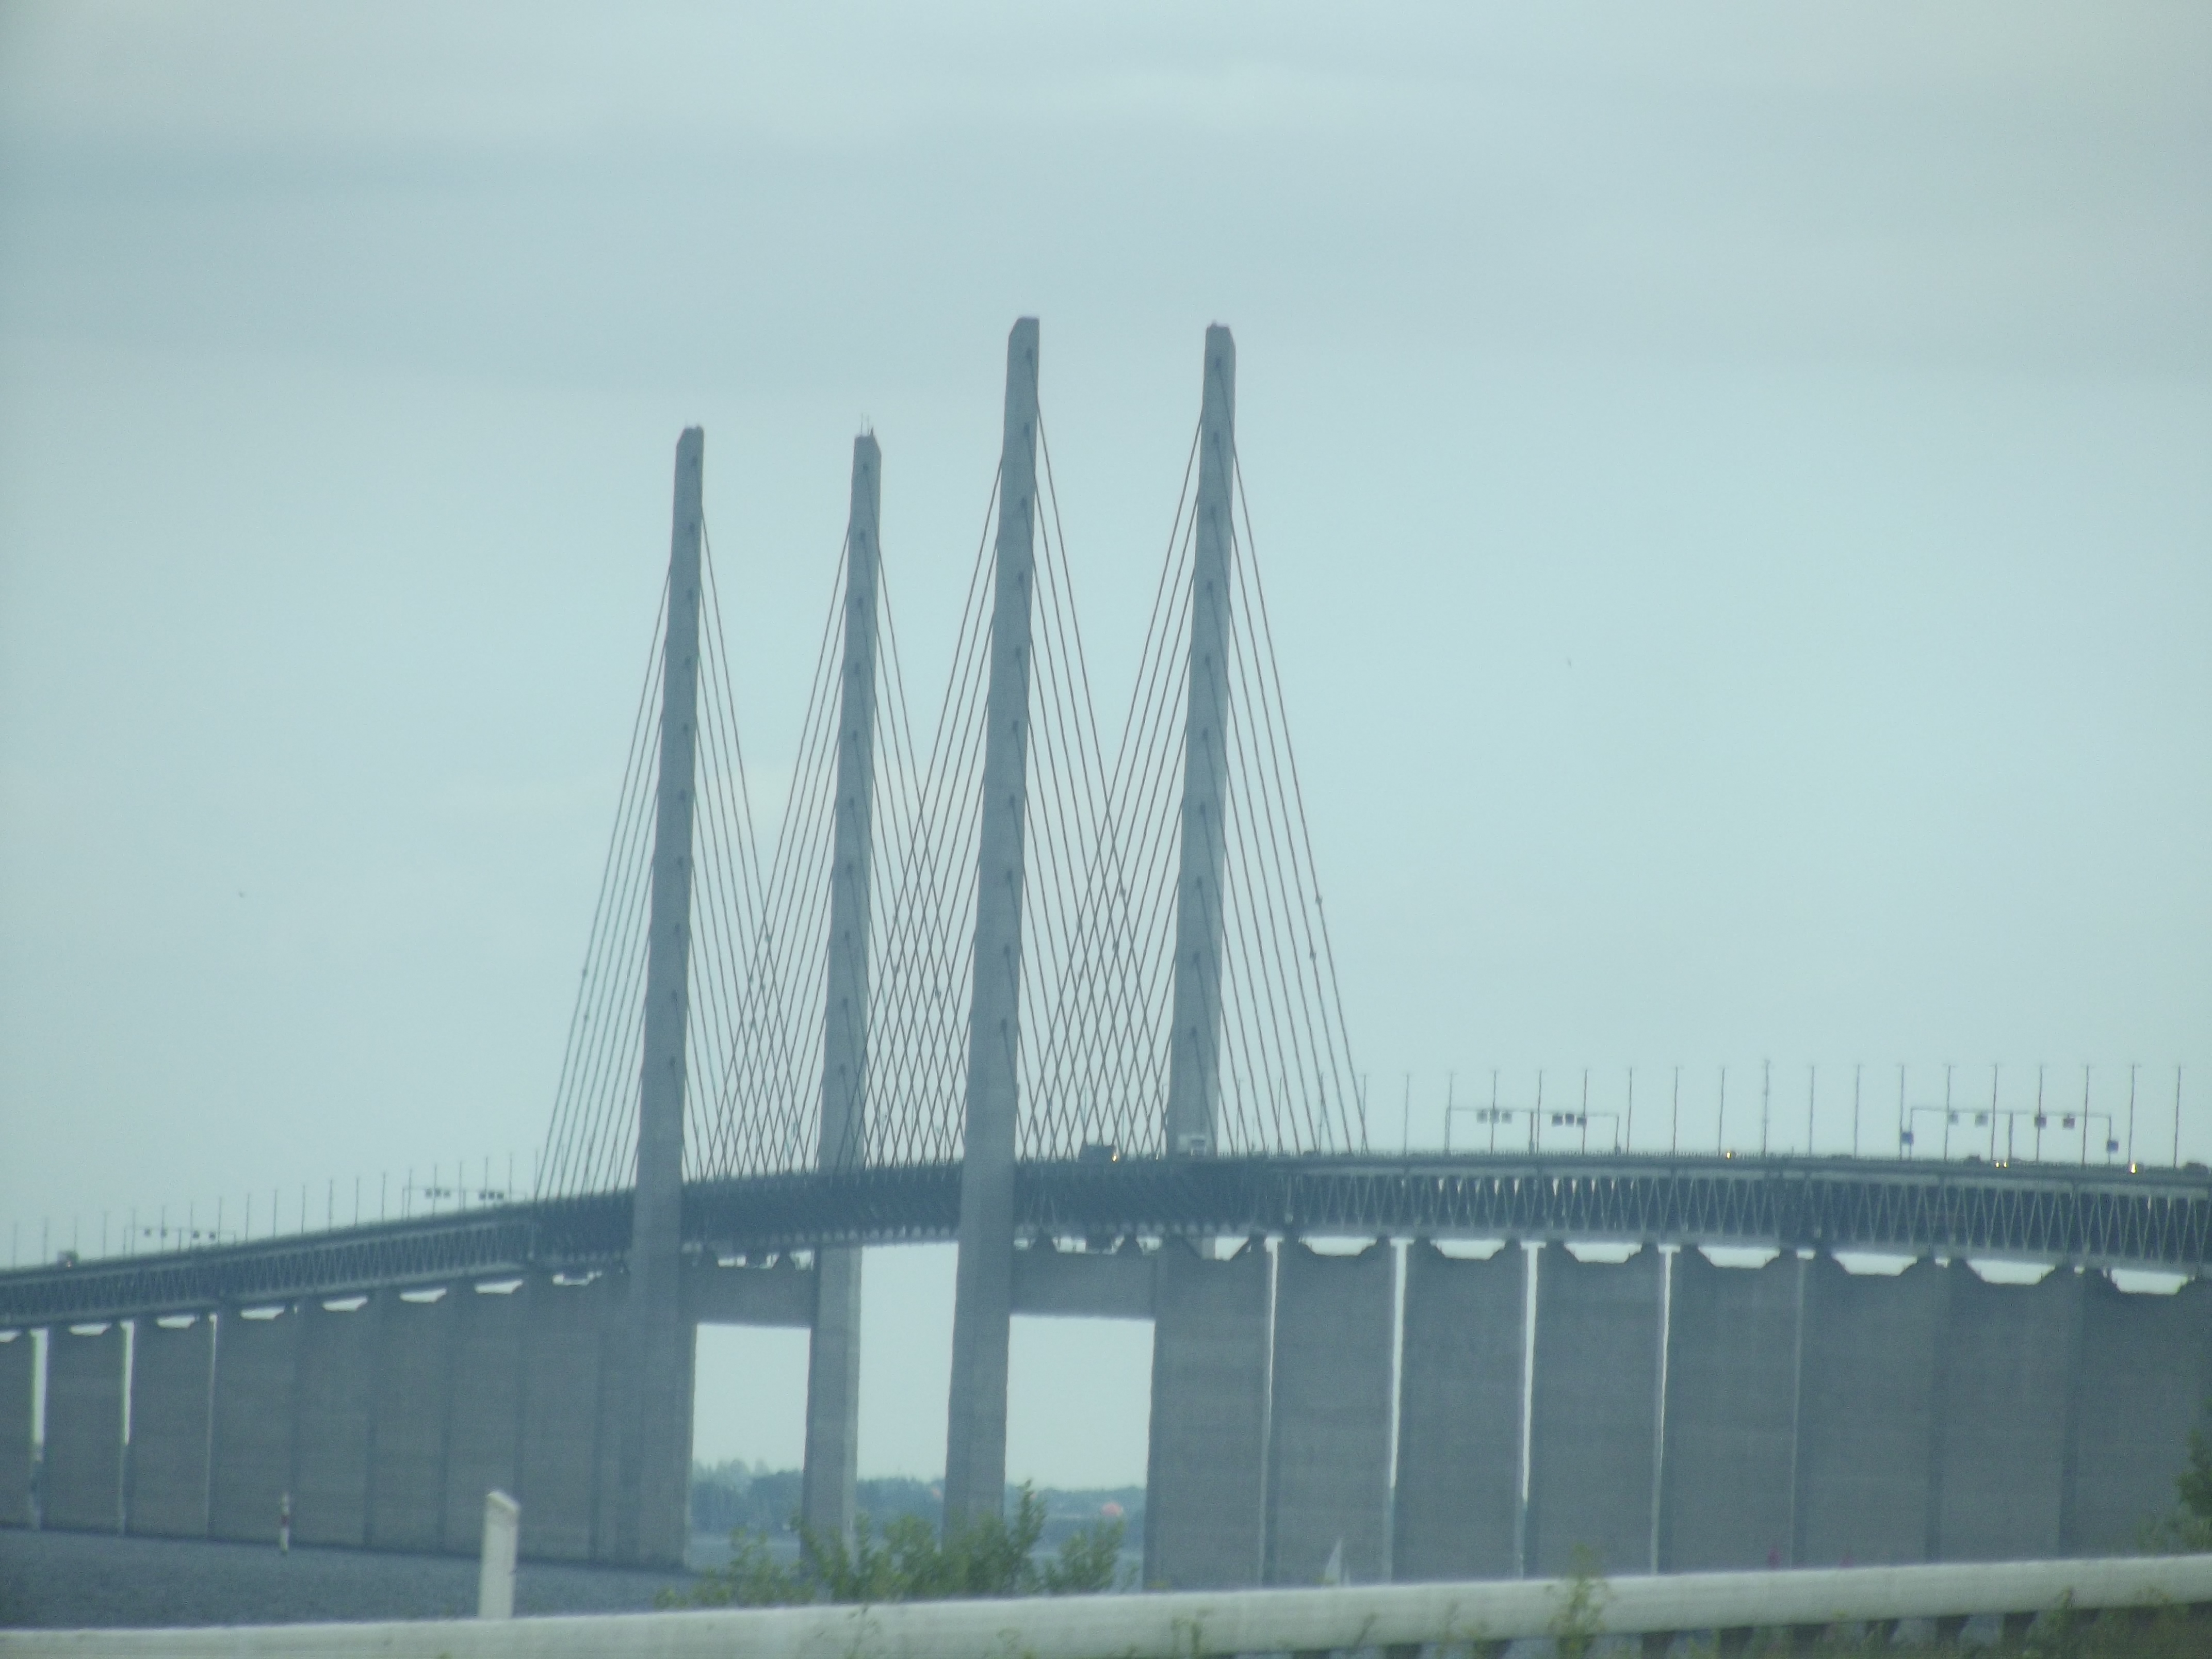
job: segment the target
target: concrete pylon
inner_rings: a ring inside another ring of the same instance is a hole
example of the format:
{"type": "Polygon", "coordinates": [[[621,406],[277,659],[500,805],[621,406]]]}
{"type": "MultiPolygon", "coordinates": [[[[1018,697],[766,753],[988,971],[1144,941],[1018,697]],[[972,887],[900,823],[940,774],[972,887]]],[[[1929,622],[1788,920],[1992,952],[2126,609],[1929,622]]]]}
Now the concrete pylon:
{"type": "Polygon", "coordinates": [[[978,883],[964,1115],[963,1154],[945,1499],[947,1522],[1000,1515],[1003,1506],[1013,1236],[1013,1190],[1034,550],[1039,325],[1026,317],[1016,322],[1008,342],[981,799],[978,883]]]}
{"type": "MultiPolygon", "coordinates": [[[[874,720],[876,690],[880,451],[872,434],[854,440],[846,566],[818,1164],[823,1171],[857,1169],[864,1161],[867,1076],[874,720]]],[[[855,1519],[862,1252],[856,1247],[825,1247],[817,1251],[817,1302],[810,1346],[801,1516],[818,1533],[849,1536],[855,1519]]]]}
{"type": "Polygon", "coordinates": [[[688,1534],[687,1497],[692,1421],[692,1331],[683,1314],[679,1272],[696,744],[704,432],[694,427],[682,433],[676,459],[654,841],[651,868],[647,977],[632,1237],[619,1349],[614,1358],[617,1500],[611,1510],[614,1535],[599,1540],[602,1559],[665,1565],[680,1565],[688,1534]]]}
{"type": "Polygon", "coordinates": [[[1206,331],[1200,427],[1188,688],[1166,1144],[1170,1157],[1206,1156],[1215,1150],[1218,1087],[1227,763],[1236,356],[1231,331],[1218,324],[1206,331]]]}

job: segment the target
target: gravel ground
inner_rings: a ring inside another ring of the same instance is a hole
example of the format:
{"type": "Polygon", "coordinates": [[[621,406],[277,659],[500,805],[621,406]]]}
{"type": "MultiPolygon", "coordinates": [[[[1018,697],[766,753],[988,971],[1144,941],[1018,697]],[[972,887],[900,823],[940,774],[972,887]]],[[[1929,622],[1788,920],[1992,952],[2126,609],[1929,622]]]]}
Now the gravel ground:
{"type": "MultiPolygon", "coordinates": [[[[137,1538],[0,1528],[0,1626],[60,1627],[274,1623],[470,1616],[476,1607],[477,1565],[473,1559],[300,1547],[285,1557],[269,1546],[137,1538]]],[[[519,1613],[619,1612],[650,1609],[659,1589],[684,1583],[684,1575],[525,1562],[517,1569],[516,1609],[519,1613]]]]}

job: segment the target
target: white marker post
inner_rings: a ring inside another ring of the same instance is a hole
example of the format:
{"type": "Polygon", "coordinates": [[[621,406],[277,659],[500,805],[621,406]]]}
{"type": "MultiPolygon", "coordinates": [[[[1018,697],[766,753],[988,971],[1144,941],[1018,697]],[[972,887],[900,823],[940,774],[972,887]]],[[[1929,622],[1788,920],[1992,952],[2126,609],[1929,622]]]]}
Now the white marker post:
{"type": "Polygon", "coordinates": [[[520,1505],[507,1494],[495,1490],[489,1492],[485,1498],[477,1618],[489,1620],[506,1620],[513,1618],[515,1570],[520,1505]]]}

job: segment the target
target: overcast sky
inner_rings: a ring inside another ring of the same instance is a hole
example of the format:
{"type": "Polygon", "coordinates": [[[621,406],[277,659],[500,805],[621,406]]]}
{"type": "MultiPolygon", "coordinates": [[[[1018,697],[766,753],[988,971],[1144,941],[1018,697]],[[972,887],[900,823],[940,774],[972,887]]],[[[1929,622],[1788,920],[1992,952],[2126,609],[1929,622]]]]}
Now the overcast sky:
{"type": "MultiPolygon", "coordinates": [[[[24,1255],[147,1212],[312,1183],[531,1150],[543,1137],[663,565],[675,434],[707,427],[707,495],[752,753],[789,750],[843,524],[851,435],[867,421],[883,442],[885,568],[915,677],[939,678],[995,462],[1005,331],[1018,313],[1042,318],[1042,401],[1101,701],[1125,696],[1196,410],[1204,325],[1237,332],[1240,447],[1360,1068],[1433,1141],[1447,1082],[1688,1064],[1692,1093],[1773,1059],[1798,1105],[1818,1064],[1824,1150],[1848,1133],[1849,1063],[1914,1061],[1918,1095],[1954,1060],[2017,1099],[2045,1060],[2123,1100],[2129,1060],[2167,1134],[2176,1063],[2197,1068],[2184,1151],[2212,1152],[2212,15],[2197,3],[1010,8],[0,4],[0,1223],[24,1255]]],[[[1147,1332],[1021,1322],[1012,1468],[1049,1480],[1141,1480],[1147,1332]]],[[[939,1469],[951,1289],[945,1250],[872,1255],[863,1470],[939,1469]]],[[[708,1334],[699,1450],[796,1462],[804,1343],[795,1334],[708,1334]]]]}

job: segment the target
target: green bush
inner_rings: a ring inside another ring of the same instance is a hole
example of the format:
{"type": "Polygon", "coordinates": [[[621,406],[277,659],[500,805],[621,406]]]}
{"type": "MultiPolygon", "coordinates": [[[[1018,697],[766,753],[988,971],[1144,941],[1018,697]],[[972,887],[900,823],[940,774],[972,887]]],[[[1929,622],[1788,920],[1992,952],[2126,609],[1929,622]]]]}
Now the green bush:
{"type": "Polygon", "coordinates": [[[1587,1546],[1577,1545],[1574,1549],[1565,1595],[1549,1627],[1558,1659],[1585,1659],[1598,1635],[1604,1630],[1602,1610],[1609,1592],[1596,1556],[1587,1546]]]}
{"type": "Polygon", "coordinates": [[[742,1526],[732,1533],[732,1559],[726,1566],[701,1574],[688,1595],[664,1596],[664,1604],[702,1607],[767,1607],[829,1602],[852,1603],[1099,1592],[1114,1589],[1125,1526],[1119,1521],[1103,1521],[1079,1529],[1063,1540],[1057,1555],[1040,1564],[1035,1557],[1047,1521],[1044,1504],[1029,1486],[1023,1486],[1012,1517],[990,1516],[951,1525],[941,1534],[927,1520],[911,1514],[893,1516],[878,1530],[866,1516],[858,1522],[850,1547],[842,1537],[823,1535],[800,1520],[793,1523],[801,1542],[799,1560],[788,1566],[771,1559],[765,1534],[742,1526]]]}
{"type": "Polygon", "coordinates": [[[2137,1543],[2142,1551],[2156,1553],[2212,1552],[2212,1434],[2208,1434],[2208,1422],[2212,1422],[2212,1397],[2201,1405],[2198,1419],[2188,1435],[2186,1462],[2175,1481],[2179,1504],[2172,1512],[2139,1528],[2137,1543]]]}

